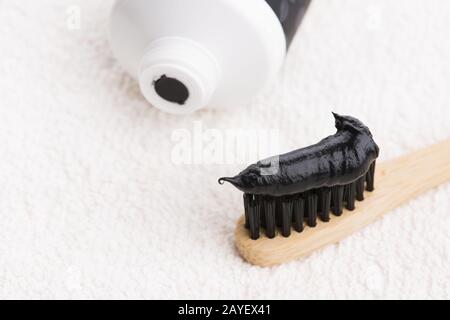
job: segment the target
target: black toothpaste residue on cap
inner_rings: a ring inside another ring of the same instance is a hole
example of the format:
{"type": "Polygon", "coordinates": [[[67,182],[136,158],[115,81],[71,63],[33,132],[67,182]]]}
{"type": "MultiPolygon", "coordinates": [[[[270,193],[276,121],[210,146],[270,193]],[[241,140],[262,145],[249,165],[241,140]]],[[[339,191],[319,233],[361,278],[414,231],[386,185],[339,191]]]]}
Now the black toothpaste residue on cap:
{"type": "Polygon", "coordinates": [[[181,105],[185,105],[190,95],[188,88],[182,82],[177,79],[166,76],[168,75],[164,75],[153,83],[155,90],[160,97],[167,101],[181,105]]]}

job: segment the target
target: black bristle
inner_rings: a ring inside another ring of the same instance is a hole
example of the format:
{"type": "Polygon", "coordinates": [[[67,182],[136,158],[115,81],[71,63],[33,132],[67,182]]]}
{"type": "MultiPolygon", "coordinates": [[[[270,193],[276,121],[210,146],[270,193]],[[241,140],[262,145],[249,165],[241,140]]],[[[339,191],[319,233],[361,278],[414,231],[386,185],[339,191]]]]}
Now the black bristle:
{"type": "Polygon", "coordinates": [[[355,210],[356,192],[356,183],[351,183],[346,186],[346,200],[345,198],[346,204],[346,208],[351,211],[355,210]]]}
{"type": "Polygon", "coordinates": [[[244,200],[245,219],[245,228],[249,229],[250,228],[249,217],[249,204],[251,199],[251,195],[247,194],[244,194],[243,198],[244,200]]]}
{"type": "Polygon", "coordinates": [[[356,200],[360,201],[364,201],[365,197],[364,194],[366,177],[364,175],[362,178],[358,179],[358,180],[356,183],[356,200]]]}
{"type": "Polygon", "coordinates": [[[281,232],[284,237],[288,237],[291,235],[292,219],[293,203],[291,199],[287,198],[283,200],[282,205],[282,225],[281,232]]]}
{"type": "Polygon", "coordinates": [[[318,197],[316,193],[312,192],[311,192],[306,195],[307,200],[306,203],[307,223],[309,227],[315,227],[317,226],[317,222],[318,202],[318,197]]]}
{"type": "Polygon", "coordinates": [[[283,211],[283,203],[281,202],[281,198],[275,198],[276,203],[275,216],[275,223],[278,228],[282,228],[281,227],[283,223],[283,219],[282,215],[283,211]]]}
{"type": "Polygon", "coordinates": [[[328,222],[330,221],[331,201],[331,189],[327,188],[323,188],[319,193],[319,215],[320,219],[324,222],[328,222]]]}
{"type": "Polygon", "coordinates": [[[257,197],[256,195],[256,200],[259,204],[260,210],[260,226],[263,228],[267,227],[266,226],[265,212],[264,197],[260,195],[258,195],[257,197]]]}
{"type": "Polygon", "coordinates": [[[337,186],[333,187],[331,192],[332,194],[332,210],[333,214],[337,216],[341,216],[343,212],[343,202],[344,190],[344,186],[337,186]]]}
{"type": "Polygon", "coordinates": [[[260,204],[255,201],[252,201],[249,205],[249,218],[250,232],[250,236],[252,240],[256,240],[259,238],[260,234],[260,204]]]}
{"type": "Polygon", "coordinates": [[[293,206],[293,223],[294,229],[298,232],[302,232],[304,229],[304,222],[305,202],[303,198],[299,196],[294,199],[293,206]]]}
{"type": "Polygon", "coordinates": [[[375,189],[375,176],[376,162],[374,161],[370,167],[370,168],[366,176],[367,185],[366,190],[370,192],[373,192],[375,189]]]}
{"type": "Polygon", "coordinates": [[[364,200],[364,191],[374,191],[375,162],[370,166],[368,173],[356,181],[345,186],[336,186],[329,188],[324,188],[299,194],[293,197],[275,197],[244,194],[245,222],[245,226],[249,231],[251,239],[255,240],[259,239],[261,228],[264,228],[266,236],[271,239],[275,238],[277,226],[279,228],[283,237],[289,237],[291,234],[291,228],[298,232],[303,232],[305,217],[308,227],[316,227],[318,216],[322,222],[330,222],[330,211],[337,216],[341,216],[343,213],[344,205],[349,211],[355,210],[355,202],[364,200]]]}
{"type": "Polygon", "coordinates": [[[265,225],[266,223],[265,230],[266,236],[269,238],[274,238],[276,234],[276,225],[275,221],[276,215],[275,213],[276,209],[276,203],[275,199],[271,198],[266,198],[264,202],[264,207],[265,225]]]}

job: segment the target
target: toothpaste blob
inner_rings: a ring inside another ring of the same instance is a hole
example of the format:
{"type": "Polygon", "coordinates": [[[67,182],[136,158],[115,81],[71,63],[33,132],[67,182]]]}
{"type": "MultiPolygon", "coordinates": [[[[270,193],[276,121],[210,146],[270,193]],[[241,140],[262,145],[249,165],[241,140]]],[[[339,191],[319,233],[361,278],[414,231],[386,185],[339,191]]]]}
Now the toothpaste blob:
{"type": "MultiPolygon", "coordinates": [[[[228,182],[245,193],[256,195],[266,195],[275,197],[288,196],[322,188],[349,184],[364,176],[369,171],[370,167],[379,156],[379,147],[375,142],[369,128],[356,118],[349,116],[342,116],[334,113],[335,123],[337,131],[335,135],[327,137],[314,145],[256,163],[251,165],[237,176],[228,178],[220,178],[219,183],[228,182]]],[[[370,185],[369,189],[374,188],[370,185]]]]}
{"type": "Polygon", "coordinates": [[[284,61],[286,53],[309,5],[310,0],[171,0],[117,0],[111,13],[110,30],[110,41],[114,54],[118,60],[131,75],[138,80],[142,94],[154,107],[170,113],[179,114],[189,114],[206,107],[215,108],[228,108],[242,105],[261,91],[264,87],[275,79],[284,61]]]}

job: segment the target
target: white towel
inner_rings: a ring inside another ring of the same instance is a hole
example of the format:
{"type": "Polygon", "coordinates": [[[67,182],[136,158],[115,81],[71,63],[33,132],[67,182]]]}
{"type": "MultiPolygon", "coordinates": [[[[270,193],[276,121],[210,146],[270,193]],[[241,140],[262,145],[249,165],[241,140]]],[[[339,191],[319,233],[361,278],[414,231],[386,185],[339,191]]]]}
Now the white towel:
{"type": "Polygon", "coordinates": [[[450,298],[450,185],[443,186],[419,198],[338,244],[317,252],[305,259],[270,269],[251,267],[240,258],[233,244],[234,223],[242,213],[241,194],[230,186],[218,186],[217,177],[236,173],[245,166],[237,164],[212,165],[204,161],[194,165],[178,164],[174,156],[176,134],[202,126],[204,132],[214,128],[219,135],[225,135],[226,130],[277,130],[282,152],[312,144],[334,132],[331,110],[359,117],[372,129],[385,160],[450,137],[450,44],[448,40],[450,2],[445,0],[315,0],[292,47],[285,67],[277,82],[249,104],[228,112],[206,111],[182,118],[164,114],[149,106],[139,94],[137,85],[113,59],[107,40],[107,19],[112,0],[0,0],[0,298],[125,298],[167,299],[228,298],[240,299],[267,298],[311,299],[326,298],[450,298]]]}

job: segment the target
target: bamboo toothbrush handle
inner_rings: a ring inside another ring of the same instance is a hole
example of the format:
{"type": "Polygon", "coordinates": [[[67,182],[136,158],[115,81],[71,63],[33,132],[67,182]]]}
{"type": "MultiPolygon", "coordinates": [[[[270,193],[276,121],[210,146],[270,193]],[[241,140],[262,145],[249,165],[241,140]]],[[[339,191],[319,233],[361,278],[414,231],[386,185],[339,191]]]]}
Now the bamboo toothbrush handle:
{"type": "Polygon", "coordinates": [[[384,211],[389,211],[422,194],[440,185],[450,181],[450,138],[448,140],[420,150],[408,155],[384,163],[380,168],[378,176],[379,180],[377,188],[380,191],[373,195],[380,201],[383,206],[384,211]]]}
{"type": "Polygon", "coordinates": [[[376,190],[371,193],[366,192],[366,199],[358,204],[356,210],[352,212],[346,210],[341,217],[333,217],[329,223],[319,222],[316,228],[310,228],[306,227],[303,233],[293,232],[289,239],[278,236],[274,239],[269,239],[264,236],[255,241],[250,239],[244,225],[244,219],[240,218],[236,231],[236,245],[243,258],[252,264],[265,267],[272,266],[291,261],[305,256],[327,245],[335,243],[375,221],[382,216],[412,199],[440,185],[450,181],[450,139],[443,142],[387,162],[380,164],[377,169],[376,178],[376,190]]]}

